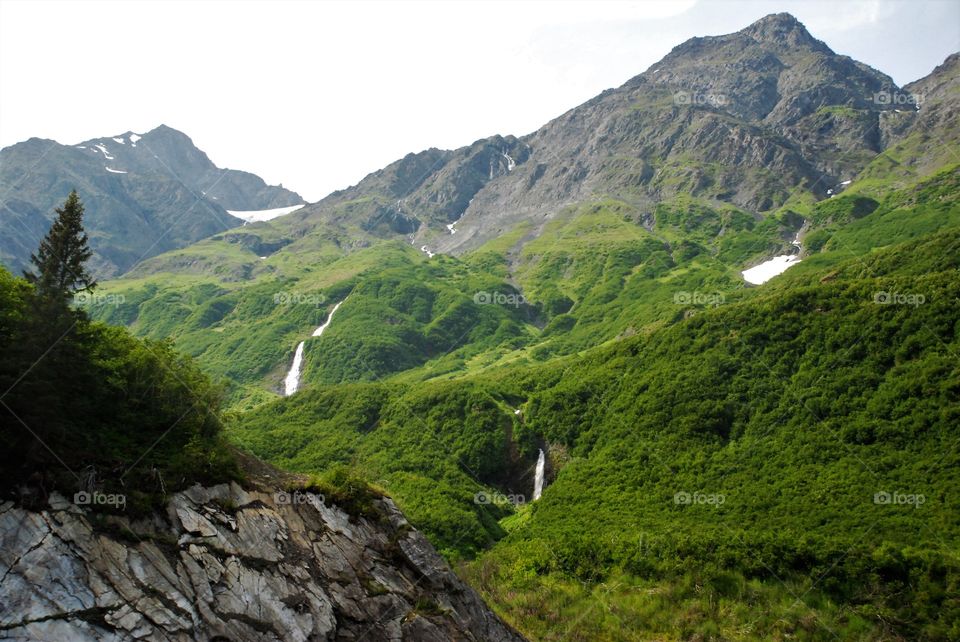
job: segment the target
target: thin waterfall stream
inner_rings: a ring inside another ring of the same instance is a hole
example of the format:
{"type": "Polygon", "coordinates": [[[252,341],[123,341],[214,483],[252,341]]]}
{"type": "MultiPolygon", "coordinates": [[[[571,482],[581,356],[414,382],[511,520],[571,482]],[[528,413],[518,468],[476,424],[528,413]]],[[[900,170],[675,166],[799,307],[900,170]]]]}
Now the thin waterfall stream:
{"type": "Polygon", "coordinates": [[[540,448],[535,474],[533,500],[535,501],[539,499],[542,493],[544,481],[545,465],[545,452],[540,448]]]}
{"type": "MultiPolygon", "coordinates": [[[[299,388],[302,371],[305,343],[305,341],[301,341],[297,346],[292,365],[284,381],[284,395],[289,396],[296,392],[299,388]]],[[[320,337],[329,326],[332,321],[334,315],[338,309],[346,299],[343,300],[334,305],[329,314],[326,321],[313,332],[312,337],[320,337]]]]}

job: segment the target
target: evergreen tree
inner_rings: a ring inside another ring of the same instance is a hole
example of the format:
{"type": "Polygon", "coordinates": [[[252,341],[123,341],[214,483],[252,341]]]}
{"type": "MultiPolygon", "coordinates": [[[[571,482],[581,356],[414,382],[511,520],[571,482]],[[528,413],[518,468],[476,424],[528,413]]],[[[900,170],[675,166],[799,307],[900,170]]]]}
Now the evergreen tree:
{"type": "Polygon", "coordinates": [[[95,282],[87,271],[84,264],[92,255],[82,224],[84,208],[75,190],[70,193],[62,207],[56,209],[57,217],[36,253],[31,255],[31,260],[37,269],[37,273],[25,272],[24,276],[35,285],[38,294],[44,298],[60,300],[66,300],[78,292],[89,290],[95,286],[95,282]]]}

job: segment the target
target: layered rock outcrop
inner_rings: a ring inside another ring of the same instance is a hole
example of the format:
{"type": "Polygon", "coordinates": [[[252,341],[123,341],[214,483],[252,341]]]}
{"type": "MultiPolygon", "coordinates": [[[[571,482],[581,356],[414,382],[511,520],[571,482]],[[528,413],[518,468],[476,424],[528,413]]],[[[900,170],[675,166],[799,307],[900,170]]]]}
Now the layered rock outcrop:
{"type": "Polygon", "coordinates": [[[422,534],[412,528],[389,498],[376,498],[364,517],[353,516],[314,493],[275,493],[225,484],[207,488],[197,486],[172,496],[165,513],[142,519],[95,515],[54,494],[47,509],[33,512],[8,502],[0,504],[0,640],[419,640],[432,641],[465,640],[518,641],[524,639],[497,618],[454,574],[422,534]]]}

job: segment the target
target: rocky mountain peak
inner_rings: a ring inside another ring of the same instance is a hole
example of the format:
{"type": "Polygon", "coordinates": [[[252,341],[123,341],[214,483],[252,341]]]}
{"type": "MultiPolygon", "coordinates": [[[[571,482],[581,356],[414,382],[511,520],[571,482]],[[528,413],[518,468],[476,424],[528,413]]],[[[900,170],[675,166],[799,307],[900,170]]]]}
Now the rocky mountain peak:
{"type": "Polygon", "coordinates": [[[805,26],[791,14],[785,12],[776,14],[770,14],[758,20],[737,33],[750,37],[759,42],[773,45],[777,47],[789,46],[791,48],[812,48],[823,53],[833,53],[827,45],[813,37],[807,30],[805,26]]]}

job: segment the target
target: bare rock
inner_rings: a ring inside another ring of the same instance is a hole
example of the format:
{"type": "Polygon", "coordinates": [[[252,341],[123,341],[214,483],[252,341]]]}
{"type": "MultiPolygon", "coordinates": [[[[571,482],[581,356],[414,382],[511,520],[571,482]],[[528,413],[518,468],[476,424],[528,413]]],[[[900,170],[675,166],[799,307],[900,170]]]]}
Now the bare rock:
{"type": "Polygon", "coordinates": [[[103,520],[112,527],[108,533],[95,530],[86,512],[59,495],[52,495],[49,510],[33,512],[6,502],[0,506],[0,640],[190,640],[220,637],[236,640],[485,640],[511,642],[523,639],[500,620],[452,572],[426,539],[410,526],[390,499],[377,500],[377,516],[355,517],[307,492],[295,502],[278,501],[279,494],[244,490],[234,483],[205,488],[198,486],[172,496],[164,513],[134,520],[113,516],[103,520]],[[114,532],[130,535],[118,540],[114,532]]]}

